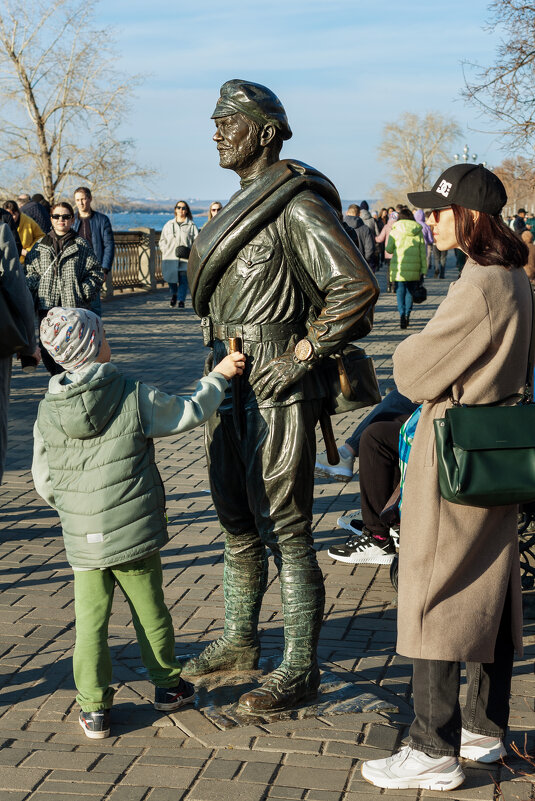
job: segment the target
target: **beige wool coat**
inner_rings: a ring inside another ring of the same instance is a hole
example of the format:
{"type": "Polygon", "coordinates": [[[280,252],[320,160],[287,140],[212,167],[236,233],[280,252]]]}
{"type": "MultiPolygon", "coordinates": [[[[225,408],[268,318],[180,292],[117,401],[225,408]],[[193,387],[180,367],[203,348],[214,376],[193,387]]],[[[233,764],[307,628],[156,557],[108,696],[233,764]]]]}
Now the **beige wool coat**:
{"type": "Polygon", "coordinates": [[[494,648],[508,587],[511,591],[512,630],[515,649],[521,653],[522,616],[517,527],[517,506],[505,506],[486,509],[453,504],[442,499],[439,489],[433,419],[444,417],[452,386],[455,399],[467,404],[488,404],[524,390],[531,328],[532,306],[530,284],[523,269],[507,270],[498,266],[483,267],[468,259],[459,280],[454,283],[425,329],[401,342],[394,354],[394,375],[398,391],[423,405],[407,467],[401,516],[397,653],[413,658],[455,661],[494,662],[494,648]]]}

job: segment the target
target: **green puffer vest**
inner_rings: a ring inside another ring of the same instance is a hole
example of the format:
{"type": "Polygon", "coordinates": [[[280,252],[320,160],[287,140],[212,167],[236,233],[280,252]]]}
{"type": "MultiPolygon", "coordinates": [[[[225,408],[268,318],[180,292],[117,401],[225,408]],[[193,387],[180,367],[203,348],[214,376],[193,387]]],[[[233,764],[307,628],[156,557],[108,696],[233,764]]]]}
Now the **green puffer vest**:
{"type": "Polygon", "coordinates": [[[168,541],[163,484],[155,463],[153,442],[144,435],[139,416],[137,383],[115,373],[80,385],[74,384],[63,392],[56,394],[47,393],[39,408],[37,423],[45,444],[55,501],[62,525],[67,559],[73,567],[96,568],[111,566],[140,559],[164,545],[168,541]]]}

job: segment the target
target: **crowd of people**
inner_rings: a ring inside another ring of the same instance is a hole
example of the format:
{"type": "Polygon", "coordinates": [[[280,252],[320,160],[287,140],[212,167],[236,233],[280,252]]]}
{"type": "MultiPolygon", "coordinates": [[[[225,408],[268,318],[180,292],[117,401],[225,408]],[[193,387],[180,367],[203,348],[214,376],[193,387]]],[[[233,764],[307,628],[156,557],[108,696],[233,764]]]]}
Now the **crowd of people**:
{"type": "MultiPolygon", "coordinates": [[[[325,454],[318,454],[315,471],[333,478],[351,480],[358,456],[362,514],[343,515],[338,524],[351,533],[347,542],[329,548],[330,557],[351,564],[390,564],[399,545],[398,652],[414,660],[414,717],[408,745],[392,757],[364,762],[362,776],[382,788],[454,789],[465,779],[458,756],[491,763],[504,756],[514,649],[521,653],[521,606],[515,506],[484,508],[449,504],[439,493],[432,424],[453,404],[496,404],[524,389],[532,315],[532,293],[528,279],[535,280],[533,236],[520,210],[511,228],[499,217],[507,198],[500,180],[482,165],[460,164],[441,174],[430,191],[409,194],[408,203],[371,213],[366,201],[348,206],[342,227],[372,270],[388,269],[388,287],[396,293],[400,328],[408,328],[414,295],[429,271],[444,279],[446,252],[454,250],[461,275],[424,329],[402,341],[393,356],[396,387],[339,449],[340,464],[332,467],[325,454]],[[399,540],[380,514],[402,478],[403,502],[399,540]],[[400,470],[398,443],[402,427],[415,420],[408,466],[400,470]],[[468,664],[468,700],[462,711],[459,702],[460,662],[468,664]]],[[[176,658],[172,621],[163,599],[160,549],[167,540],[164,493],[154,456],[153,438],[177,434],[208,421],[212,463],[217,451],[229,466],[247,436],[235,415],[214,415],[242,373],[252,382],[250,359],[239,350],[229,354],[215,332],[215,366],[200,382],[191,399],[169,395],[124,377],[111,361],[111,350],[103,328],[100,290],[113,265],[113,236],[109,219],[91,207],[91,190],[80,186],[74,194],[76,209],[66,200],[47,206],[38,195],[4,203],[18,233],[18,244],[7,224],[0,224],[2,287],[20,309],[28,341],[20,355],[43,361],[52,377],[35,424],[32,474],[38,493],[60,516],[68,561],[74,569],[76,634],[73,662],[82,729],[90,739],[109,736],[113,693],[107,630],[115,582],[120,585],[130,603],[143,661],[155,687],[154,708],[171,712],[192,701],[196,692],[176,658]],[[39,347],[35,339],[35,313],[39,324],[39,347]]],[[[185,308],[188,260],[198,233],[188,203],[180,199],[159,238],[163,275],[170,287],[170,305],[185,308]]],[[[225,571],[239,573],[244,548],[255,552],[255,573],[247,576],[248,586],[265,583],[264,557],[211,472],[212,487],[222,510],[228,510],[227,535],[225,571]]],[[[299,593],[316,577],[311,537],[296,538],[271,540],[284,592],[295,595],[295,587],[284,579],[291,550],[300,570],[299,593]]],[[[310,341],[304,337],[292,353],[269,355],[279,381],[293,375],[291,392],[304,392],[316,359],[310,341]]],[[[290,426],[288,395],[277,394],[265,368],[255,377],[256,415],[290,426]],[[276,403],[261,407],[273,395],[276,403]]],[[[258,659],[257,630],[248,637],[226,626],[223,641],[241,667],[258,659]]],[[[11,358],[0,359],[1,460],[4,456],[11,358]]],[[[303,614],[321,622],[323,607],[319,589],[303,614]]],[[[361,262],[372,307],[378,292],[373,276],[361,262]]],[[[316,692],[320,676],[308,671],[309,694],[290,696],[301,701],[316,692]]],[[[189,666],[191,675],[209,660],[217,641],[189,666]]],[[[309,459],[313,447],[292,448],[291,458],[309,459]]],[[[337,245],[349,262],[354,252],[344,236],[337,245]]],[[[209,209],[209,225],[223,207],[214,202],[209,209]]],[[[258,690],[245,704],[266,701],[258,690]]],[[[303,419],[299,434],[314,429],[303,419]]],[[[285,456],[282,440],[276,459],[285,456]]],[[[227,105],[218,116],[229,119],[227,105]]],[[[223,122],[217,135],[226,136],[223,122]]],[[[240,606],[249,603],[242,592],[240,606]]]]}

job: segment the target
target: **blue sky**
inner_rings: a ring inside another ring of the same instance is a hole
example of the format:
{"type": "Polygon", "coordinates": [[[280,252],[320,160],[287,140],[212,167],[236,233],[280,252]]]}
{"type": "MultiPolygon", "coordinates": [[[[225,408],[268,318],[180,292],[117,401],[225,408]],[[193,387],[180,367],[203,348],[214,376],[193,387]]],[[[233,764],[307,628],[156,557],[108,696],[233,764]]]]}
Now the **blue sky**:
{"type": "Polygon", "coordinates": [[[144,76],[123,132],[136,141],[138,159],[157,171],[150,187],[133,187],[133,193],[157,197],[225,199],[238,187],[236,174],[219,168],[213,137],[214,123],[210,119],[221,83],[231,78],[242,78],[265,84],[276,92],[285,106],[294,135],[281,152],[284,157],[294,157],[318,167],[335,182],[343,198],[358,200],[370,195],[375,182],[389,179],[387,167],[378,160],[377,149],[383,125],[406,111],[421,113],[436,110],[457,120],[465,132],[458,149],[467,142],[480,159],[496,166],[504,157],[496,137],[472,130],[489,127],[461,97],[463,60],[492,63],[497,39],[482,28],[487,17],[488,0],[450,0],[446,3],[355,0],[268,0],[264,4],[239,0],[156,3],[137,0],[110,0],[97,6],[96,25],[114,28],[119,70],[144,76]]]}

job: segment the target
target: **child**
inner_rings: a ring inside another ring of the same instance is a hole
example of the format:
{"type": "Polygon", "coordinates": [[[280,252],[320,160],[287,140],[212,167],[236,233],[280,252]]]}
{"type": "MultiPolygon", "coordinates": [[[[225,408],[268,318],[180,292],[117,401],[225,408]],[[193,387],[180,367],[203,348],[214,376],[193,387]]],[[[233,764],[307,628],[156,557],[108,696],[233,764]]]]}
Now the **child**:
{"type": "Polygon", "coordinates": [[[181,666],[176,658],[172,620],[163,598],[160,548],[168,541],[163,484],[155,463],[153,438],[172,435],[194,428],[210,417],[221,403],[230,378],[243,373],[245,358],[240,352],[227,356],[201,381],[191,399],[169,395],[123,376],[110,361],[111,351],[99,317],[85,308],[52,308],[41,323],[41,340],[52,357],[66,371],[51,378],[47,394],[40,404],[34,430],[34,454],[32,473],[37,491],[60,515],[67,558],[74,571],[76,641],[72,665],[81,709],[79,721],[87,736],[96,739],[110,736],[110,712],[114,691],[110,686],[112,671],[107,635],[115,584],[119,585],[129,603],[143,662],[155,687],[155,709],[172,712],[195,698],[194,686],[180,678],[181,666]]]}

